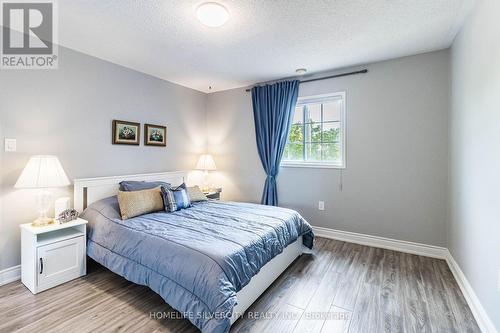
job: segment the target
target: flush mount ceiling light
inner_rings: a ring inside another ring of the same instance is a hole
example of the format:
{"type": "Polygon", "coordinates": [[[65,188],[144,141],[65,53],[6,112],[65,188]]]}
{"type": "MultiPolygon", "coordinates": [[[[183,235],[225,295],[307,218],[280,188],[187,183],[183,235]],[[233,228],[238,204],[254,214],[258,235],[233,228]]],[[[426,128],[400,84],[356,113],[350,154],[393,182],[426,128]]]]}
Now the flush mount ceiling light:
{"type": "Polygon", "coordinates": [[[212,27],[219,27],[225,24],[229,17],[229,13],[227,9],[222,5],[218,3],[214,2],[208,2],[200,4],[196,10],[196,16],[201,23],[207,26],[212,27]]]}
{"type": "Polygon", "coordinates": [[[298,68],[300,69],[296,69],[296,74],[301,75],[303,75],[308,71],[304,68],[298,68]]]}

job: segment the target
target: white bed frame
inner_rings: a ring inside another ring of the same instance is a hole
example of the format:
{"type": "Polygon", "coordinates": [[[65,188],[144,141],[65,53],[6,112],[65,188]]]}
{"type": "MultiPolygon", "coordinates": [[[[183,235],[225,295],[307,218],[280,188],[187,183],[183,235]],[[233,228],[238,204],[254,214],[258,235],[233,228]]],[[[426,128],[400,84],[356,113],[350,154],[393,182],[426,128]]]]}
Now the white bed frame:
{"type": "MultiPolygon", "coordinates": [[[[151,181],[162,181],[170,183],[173,185],[179,185],[187,180],[187,172],[183,171],[177,171],[173,172],[169,172],[129,175],[105,177],[81,179],[74,179],[74,206],[77,211],[81,212],[90,204],[101,199],[117,194],[120,182],[126,180],[151,181]]],[[[258,274],[251,279],[250,283],[237,293],[238,304],[234,307],[231,323],[232,325],[250,306],[278,277],[295,259],[303,253],[306,249],[302,244],[302,236],[297,241],[291,244],[280,254],[274,258],[263,267],[258,274]]]]}

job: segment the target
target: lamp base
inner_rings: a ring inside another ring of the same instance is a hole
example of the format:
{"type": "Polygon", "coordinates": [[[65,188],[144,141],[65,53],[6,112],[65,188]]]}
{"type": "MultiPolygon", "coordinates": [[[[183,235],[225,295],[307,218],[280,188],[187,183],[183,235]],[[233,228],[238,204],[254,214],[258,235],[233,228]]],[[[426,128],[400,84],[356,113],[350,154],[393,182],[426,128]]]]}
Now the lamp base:
{"type": "Polygon", "coordinates": [[[41,227],[46,226],[52,224],[54,224],[54,219],[52,218],[44,217],[40,217],[33,221],[31,225],[34,227],[41,227]]]}

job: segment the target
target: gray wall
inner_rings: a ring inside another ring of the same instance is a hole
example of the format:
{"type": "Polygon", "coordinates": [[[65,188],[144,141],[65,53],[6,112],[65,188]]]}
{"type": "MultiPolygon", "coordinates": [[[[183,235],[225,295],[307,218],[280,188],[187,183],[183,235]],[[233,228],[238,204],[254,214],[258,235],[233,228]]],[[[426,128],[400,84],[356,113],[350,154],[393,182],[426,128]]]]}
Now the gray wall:
{"type": "MultiPolygon", "coordinates": [[[[13,190],[13,185],[31,154],[57,154],[70,178],[183,169],[193,169],[198,153],[204,151],[208,130],[209,149],[214,153],[219,171],[211,174],[211,182],[224,186],[223,198],[256,202],[260,199],[265,176],[257,154],[250,96],[243,88],[207,95],[154,78],[62,47],[60,69],[52,71],[2,71],[0,79],[0,137],[17,138],[18,153],[0,152],[0,251],[0,270],[19,264],[19,224],[28,222],[35,218],[33,190],[13,190]],[[111,119],[168,124],[168,148],[123,146],[111,145],[111,119]]],[[[431,244],[445,245],[447,161],[448,57],[448,50],[368,65],[369,74],[301,85],[300,96],[346,90],[348,107],[347,168],[343,172],[343,191],[339,190],[340,170],[283,168],[278,179],[281,205],[297,209],[314,225],[431,244]],[[325,201],[325,211],[317,211],[317,200],[325,201]]],[[[71,195],[71,188],[56,191],[56,195],[71,195]]]]}
{"type": "MultiPolygon", "coordinates": [[[[445,226],[446,222],[447,156],[447,115],[449,107],[449,56],[446,50],[368,65],[369,74],[304,84],[300,86],[300,96],[340,91],[347,91],[347,167],[343,172],[343,191],[339,189],[340,171],[333,169],[282,168],[278,177],[278,184],[280,205],[297,209],[312,225],[443,246],[446,245],[445,226]],[[325,211],[317,210],[318,200],[325,200],[325,211]]],[[[265,177],[257,154],[250,94],[244,88],[209,94],[207,105],[209,150],[214,153],[220,172],[214,175],[214,182],[224,186],[223,198],[259,202],[265,177]]]]}
{"type": "Polygon", "coordinates": [[[449,248],[498,330],[500,330],[500,291],[497,286],[500,275],[500,83],[500,21],[498,17],[500,10],[500,2],[496,0],[485,0],[480,2],[455,41],[452,50],[452,107],[450,115],[450,181],[449,248]]]}
{"type": "MultiPolygon", "coordinates": [[[[70,179],[76,178],[133,173],[193,169],[198,153],[205,151],[206,144],[206,95],[132,70],[60,47],[59,70],[2,71],[0,75],[0,135],[2,142],[0,153],[1,204],[0,209],[0,270],[20,264],[19,224],[29,222],[36,217],[32,190],[14,190],[13,185],[31,154],[54,154],[58,156],[70,179]],[[111,123],[112,119],[165,124],[168,128],[168,148],[137,146],[111,145],[111,123]],[[3,149],[3,137],[17,138],[18,152],[6,154],[3,149]]],[[[57,195],[72,195],[71,188],[56,191],[57,195]]]]}
{"type": "MultiPolygon", "coordinates": [[[[496,15],[500,10],[500,2],[493,0],[484,0],[475,10],[453,45],[451,69],[449,74],[449,50],[409,57],[368,65],[369,74],[303,84],[300,89],[301,96],[339,91],[347,91],[347,168],[342,172],[331,169],[282,168],[278,179],[280,204],[300,211],[313,225],[449,247],[496,326],[500,329],[500,300],[497,283],[500,266],[500,226],[499,222],[500,156],[498,145],[500,138],[500,42],[497,35],[500,25],[496,15]],[[325,211],[317,211],[317,200],[325,201],[325,211]],[[452,77],[450,107],[449,102],[450,76],[452,77]],[[342,177],[343,191],[339,186],[342,177]],[[448,224],[446,211],[448,201],[448,224]]],[[[13,190],[14,183],[31,154],[57,154],[70,178],[185,169],[192,169],[199,153],[205,150],[207,137],[210,150],[215,156],[219,171],[211,174],[211,183],[223,185],[223,199],[259,202],[265,177],[257,154],[250,94],[241,88],[207,95],[76,52],[60,47],[60,70],[48,71],[2,71],[0,78],[0,138],[17,138],[17,153],[6,153],[0,148],[0,270],[17,265],[20,261],[19,225],[35,218],[33,190],[13,190]],[[119,146],[111,144],[111,119],[168,124],[168,148],[119,146]]],[[[56,190],[56,196],[72,195],[71,188],[56,190]]]]}

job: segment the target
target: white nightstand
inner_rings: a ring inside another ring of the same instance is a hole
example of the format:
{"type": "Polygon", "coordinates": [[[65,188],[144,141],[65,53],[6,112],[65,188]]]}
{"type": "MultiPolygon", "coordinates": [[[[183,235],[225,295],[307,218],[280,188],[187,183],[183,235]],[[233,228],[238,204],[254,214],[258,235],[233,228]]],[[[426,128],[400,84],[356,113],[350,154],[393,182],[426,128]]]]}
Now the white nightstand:
{"type": "Polygon", "coordinates": [[[21,231],[21,278],[22,282],[31,292],[35,294],[86,274],[86,228],[87,220],[79,219],[62,224],[56,224],[40,227],[34,227],[29,223],[20,225],[21,231]]]}

